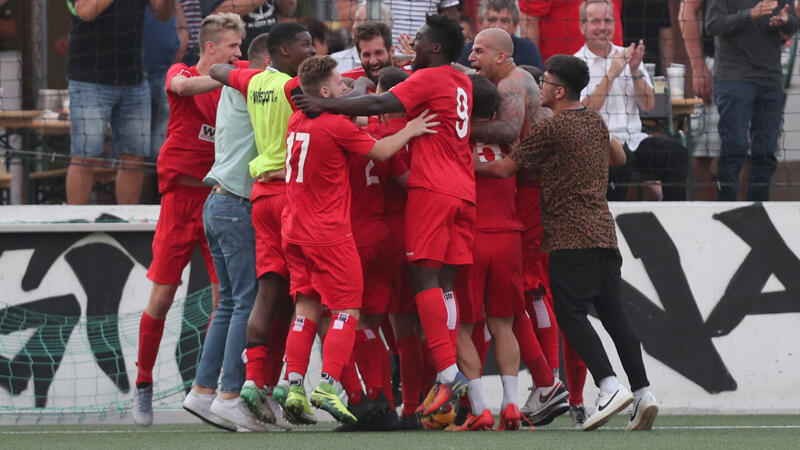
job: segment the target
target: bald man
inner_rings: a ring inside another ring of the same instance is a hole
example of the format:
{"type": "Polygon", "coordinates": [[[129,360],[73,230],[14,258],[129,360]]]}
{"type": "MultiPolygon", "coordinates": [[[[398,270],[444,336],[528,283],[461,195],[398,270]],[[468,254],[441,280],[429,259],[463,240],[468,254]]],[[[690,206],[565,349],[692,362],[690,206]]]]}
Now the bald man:
{"type": "MultiPolygon", "coordinates": [[[[568,393],[552,369],[558,369],[558,333],[552,309],[547,274],[547,255],[538,251],[543,230],[539,210],[540,189],[539,174],[529,171],[517,174],[517,213],[523,224],[522,247],[524,303],[527,313],[518,314],[513,320],[513,332],[519,342],[520,355],[532,374],[535,387],[521,411],[534,425],[544,425],[569,409],[566,399],[568,393]]],[[[510,34],[499,28],[490,28],[480,32],[476,37],[468,60],[476,71],[496,84],[501,98],[494,120],[472,124],[471,141],[513,148],[528,132],[534,123],[551,116],[553,111],[541,106],[541,91],[530,73],[516,65],[512,58],[514,47],[510,34]]],[[[462,346],[459,339],[459,353],[462,346]]],[[[505,351],[498,346],[498,352],[505,351]]]]}

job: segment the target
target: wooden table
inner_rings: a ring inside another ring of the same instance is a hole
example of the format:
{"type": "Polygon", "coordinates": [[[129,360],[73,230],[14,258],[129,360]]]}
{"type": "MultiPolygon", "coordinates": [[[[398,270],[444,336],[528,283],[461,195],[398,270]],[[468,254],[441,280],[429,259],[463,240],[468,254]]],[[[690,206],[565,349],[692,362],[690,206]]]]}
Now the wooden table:
{"type": "Polygon", "coordinates": [[[671,99],[672,113],[674,117],[682,116],[687,115],[691,115],[694,111],[695,106],[703,105],[703,100],[698,98],[687,98],[683,99],[671,99]]]}

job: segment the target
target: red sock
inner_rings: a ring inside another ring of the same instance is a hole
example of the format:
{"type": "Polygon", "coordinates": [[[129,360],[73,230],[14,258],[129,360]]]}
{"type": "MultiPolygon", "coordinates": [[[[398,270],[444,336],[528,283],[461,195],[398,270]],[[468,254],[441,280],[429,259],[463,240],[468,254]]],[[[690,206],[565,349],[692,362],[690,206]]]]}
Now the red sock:
{"type": "Polygon", "coordinates": [[[383,318],[380,327],[384,339],[388,348],[389,353],[392,355],[398,355],[398,351],[396,346],[394,333],[393,328],[387,314],[383,318]]]}
{"type": "Polygon", "coordinates": [[[357,330],[355,340],[354,353],[357,366],[363,380],[367,395],[373,401],[382,390],[383,382],[382,374],[383,368],[383,357],[387,354],[385,345],[375,329],[366,328],[368,329],[357,330]]]}
{"type": "Polygon", "coordinates": [[[527,365],[536,386],[539,387],[551,386],[554,382],[554,376],[551,368],[548,364],[540,346],[537,338],[533,331],[530,318],[523,312],[514,315],[513,330],[519,344],[521,358],[527,365]]]}
{"type": "Polygon", "coordinates": [[[449,339],[453,348],[454,354],[457,355],[458,339],[458,324],[459,316],[458,303],[455,291],[450,291],[446,292],[443,292],[443,298],[448,311],[448,325],[449,339]],[[454,314],[454,318],[450,316],[454,314]]]}
{"type": "Polygon", "coordinates": [[[410,417],[415,411],[419,404],[420,396],[420,392],[422,384],[423,372],[420,368],[424,366],[423,350],[418,335],[410,335],[396,341],[399,356],[402,391],[403,408],[402,413],[402,417],[410,417]]]}
{"type": "Polygon", "coordinates": [[[422,395],[426,395],[433,385],[434,385],[437,373],[435,361],[426,340],[421,340],[421,346],[424,363],[422,375],[421,391],[422,395]]]}
{"type": "Polygon", "coordinates": [[[569,401],[570,405],[578,405],[583,403],[583,391],[586,379],[587,371],[587,367],[574,348],[561,333],[563,345],[567,385],[569,392],[569,401]]]}
{"type": "Polygon", "coordinates": [[[382,354],[382,389],[386,398],[389,401],[390,405],[394,406],[394,399],[392,387],[392,369],[391,356],[384,346],[384,350],[382,354]]]}
{"type": "Polygon", "coordinates": [[[144,311],[140,321],[138,359],[137,363],[138,371],[136,384],[147,383],[152,384],[152,370],[154,366],[164,329],[165,319],[158,320],[151,317],[144,311]]]}
{"type": "Polygon", "coordinates": [[[287,338],[291,321],[274,319],[271,326],[267,344],[268,349],[266,362],[263,367],[263,377],[267,386],[274,386],[278,383],[282,369],[283,369],[287,338]]]}
{"type": "Polygon", "coordinates": [[[548,364],[552,368],[559,368],[559,353],[558,330],[557,324],[552,309],[552,303],[548,304],[548,298],[551,294],[547,293],[542,300],[538,300],[530,296],[526,296],[526,304],[535,333],[548,364]]]}
{"type": "Polygon", "coordinates": [[[297,316],[288,334],[286,342],[286,373],[297,373],[305,377],[307,371],[311,350],[316,334],[317,328],[317,324],[303,316],[297,316]]]}
{"type": "Polygon", "coordinates": [[[266,381],[264,377],[265,367],[267,360],[268,349],[266,345],[260,344],[248,344],[248,346],[244,352],[244,358],[246,374],[245,378],[254,382],[259,389],[266,385],[266,381]]]}
{"type": "Polygon", "coordinates": [[[350,405],[358,403],[362,400],[363,394],[362,386],[356,370],[355,356],[355,352],[353,352],[350,359],[343,369],[339,381],[341,382],[342,386],[347,393],[350,405]]]}
{"type": "Polygon", "coordinates": [[[488,353],[491,342],[491,337],[486,330],[486,322],[482,320],[474,324],[472,336],[472,340],[481,362],[481,374],[483,373],[486,357],[488,353]]]}
{"type": "Polygon", "coordinates": [[[427,344],[436,365],[436,371],[440,372],[456,363],[456,353],[450,335],[450,325],[452,325],[452,312],[448,314],[448,308],[445,303],[442,290],[438,288],[432,288],[416,294],[415,299],[421,323],[427,339],[427,344]]]}
{"type": "Polygon", "coordinates": [[[340,379],[341,373],[343,368],[350,359],[353,349],[355,338],[355,331],[357,320],[349,314],[343,313],[334,313],[331,319],[331,323],[326,336],[324,340],[322,352],[322,372],[326,373],[336,380],[340,379]]]}

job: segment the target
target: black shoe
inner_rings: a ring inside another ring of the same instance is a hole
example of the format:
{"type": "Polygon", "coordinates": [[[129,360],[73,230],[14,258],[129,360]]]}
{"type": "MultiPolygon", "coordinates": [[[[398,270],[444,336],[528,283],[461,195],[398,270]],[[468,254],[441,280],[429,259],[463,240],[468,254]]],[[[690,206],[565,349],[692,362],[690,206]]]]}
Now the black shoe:
{"type": "Polygon", "coordinates": [[[455,418],[453,423],[458,426],[461,426],[466,420],[470,412],[470,407],[462,406],[457,409],[455,418]]]}
{"type": "Polygon", "coordinates": [[[345,423],[345,424],[340,425],[332,430],[335,432],[357,432],[364,431],[364,429],[358,424],[360,423],[353,424],[349,424],[345,423]]]}
{"type": "Polygon", "coordinates": [[[353,404],[349,403],[347,408],[356,418],[359,424],[368,421],[379,413],[378,405],[366,395],[364,393],[360,402],[353,404]]]}
{"type": "Polygon", "coordinates": [[[419,418],[415,413],[412,416],[406,417],[400,419],[400,430],[411,431],[422,430],[422,426],[420,422],[419,418]]]}
{"type": "Polygon", "coordinates": [[[370,401],[374,402],[373,403],[376,411],[376,416],[393,410],[392,406],[382,391],[381,391],[375,399],[370,401]]]}
{"type": "Polygon", "coordinates": [[[401,429],[401,424],[396,412],[390,409],[391,410],[381,413],[374,417],[366,423],[366,429],[369,431],[396,431],[401,429]]]}

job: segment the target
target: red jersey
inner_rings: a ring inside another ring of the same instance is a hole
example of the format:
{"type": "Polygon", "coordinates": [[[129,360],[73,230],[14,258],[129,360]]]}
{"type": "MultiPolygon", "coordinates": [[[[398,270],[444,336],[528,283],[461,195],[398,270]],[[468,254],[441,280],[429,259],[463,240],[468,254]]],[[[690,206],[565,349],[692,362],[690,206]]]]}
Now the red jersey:
{"type": "MultiPolygon", "coordinates": [[[[378,244],[389,236],[389,230],[385,222],[386,204],[386,192],[390,185],[402,189],[389,178],[400,176],[408,170],[407,166],[402,159],[393,157],[387,161],[381,162],[372,160],[363,156],[350,153],[348,157],[352,194],[351,215],[353,233],[357,246],[361,247],[378,244]]],[[[378,139],[395,133],[403,128],[407,122],[405,119],[397,119],[387,125],[383,125],[376,119],[361,129],[374,138],[378,139]]]]}
{"type": "Polygon", "coordinates": [[[347,163],[347,151],[365,156],[375,144],[374,139],[360,130],[344,116],[325,113],[311,119],[299,110],[291,116],[288,126],[286,175],[288,202],[283,214],[282,234],[285,240],[293,244],[313,246],[330,245],[352,238],[350,209],[351,193],[347,163]]]}
{"type": "MultiPolygon", "coordinates": [[[[576,52],[586,43],[580,29],[580,7],[584,0],[519,0],[519,10],[527,15],[540,18],[539,24],[541,37],[539,48],[543,61],[555,54],[563,54],[572,55],[576,52]]],[[[620,15],[622,8],[622,0],[611,0],[614,7],[615,20],[616,20],[613,41],[616,45],[622,45],[622,23],[620,15]]]]}
{"type": "MultiPolygon", "coordinates": [[[[514,176],[507,178],[492,178],[477,176],[476,181],[476,216],[475,229],[485,232],[503,232],[522,231],[523,227],[516,210],[516,180],[514,176]]],[[[488,162],[500,159],[509,154],[510,150],[506,146],[471,142],[471,146],[475,149],[481,162],[488,162]]]]}
{"type": "MultiPolygon", "coordinates": [[[[386,185],[385,194],[385,214],[404,214],[407,197],[407,192],[404,186],[399,185],[398,183],[390,180],[386,185]]],[[[370,117],[366,126],[361,129],[377,139],[379,139],[396,133],[405,127],[408,121],[406,118],[397,118],[391,119],[385,124],[381,122],[377,117],[370,117]]],[[[391,161],[392,166],[403,167],[407,170],[410,165],[411,158],[408,143],[404,148],[400,150],[392,156],[391,161]]],[[[402,171],[401,173],[391,175],[396,176],[402,175],[402,171]]]]}
{"type": "Polygon", "coordinates": [[[411,160],[408,187],[419,187],[460,198],[471,203],[475,204],[475,179],[473,159],[469,144],[469,125],[472,108],[472,82],[467,76],[447,65],[437,67],[420,69],[411,74],[409,78],[398,84],[390,90],[401,102],[405,108],[408,120],[416,119],[426,108],[439,116],[435,120],[441,124],[433,128],[438,134],[425,134],[410,141],[411,160]]]}
{"type": "Polygon", "coordinates": [[[202,180],[207,174],[214,162],[214,140],[217,105],[220,97],[221,88],[207,93],[188,96],[181,96],[170,90],[171,80],[178,75],[188,78],[201,76],[194,66],[190,67],[182,63],[172,65],[166,75],[166,88],[170,111],[166,139],[159,152],[157,163],[159,190],[162,194],[169,190],[175,182],[177,176],[183,174],[202,180]]]}

